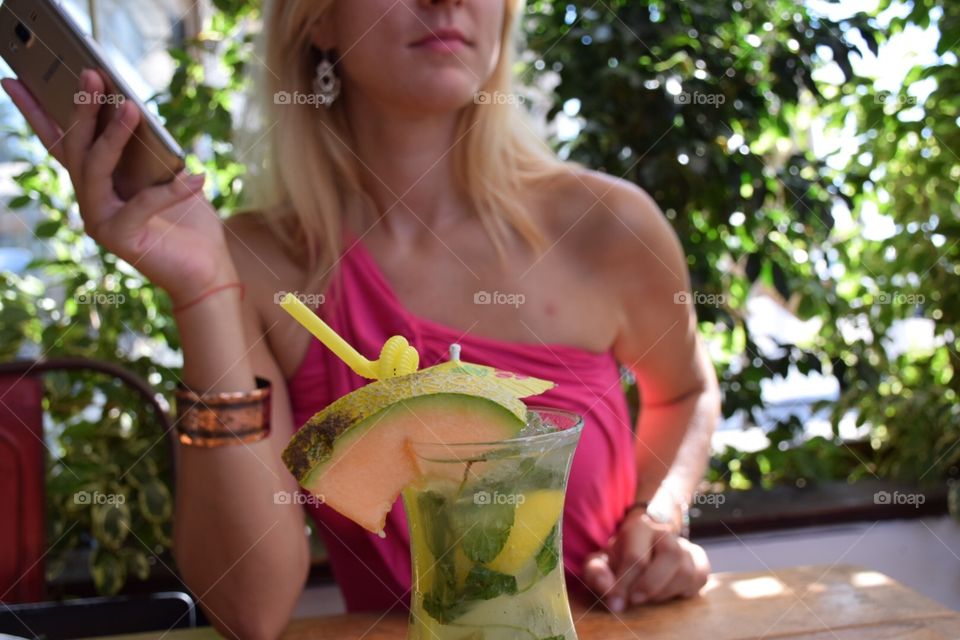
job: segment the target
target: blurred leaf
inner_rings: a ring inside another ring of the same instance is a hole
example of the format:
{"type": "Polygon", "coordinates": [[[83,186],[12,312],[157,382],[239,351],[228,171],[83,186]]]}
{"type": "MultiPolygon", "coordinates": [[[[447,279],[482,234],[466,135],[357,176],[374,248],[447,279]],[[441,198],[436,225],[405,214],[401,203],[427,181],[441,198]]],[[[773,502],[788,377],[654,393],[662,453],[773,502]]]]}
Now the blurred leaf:
{"type": "Polygon", "coordinates": [[[138,498],[141,514],[148,520],[155,523],[161,523],[167,521],[172,513],[173,504],[172,497],[166,485],[158,480],[151,480],[141,486],[138,493],[138,498]]]}
{"type": "Polygon", "coordinates": [[[126,579],[127,572],[126,565],[122,558],[111,551],[99,550],[90,556],[90,570],[98,593],[105,595],[114,595],[121,589],[126,579]]]}
{"type": "Polygon", "coordinates": [[[130,530],[131,520],[130,508],[125,503],[123,494],[110,494],[105,497],[113,501],[101,504],[94,504],[92,508],[92,531],[96,539],[107,548],[114,549],[120,549],[130,530]]]}

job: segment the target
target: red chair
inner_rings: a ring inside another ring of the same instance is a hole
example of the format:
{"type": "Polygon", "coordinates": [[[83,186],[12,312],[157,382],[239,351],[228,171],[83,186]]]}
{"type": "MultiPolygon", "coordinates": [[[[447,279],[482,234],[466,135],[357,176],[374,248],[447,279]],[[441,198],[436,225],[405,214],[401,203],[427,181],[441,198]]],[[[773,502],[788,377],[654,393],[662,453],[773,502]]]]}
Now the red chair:
{"type": "Polygon", "coordinates": [[[42,374],[51,371],[84,370],[100,372],[119,379],[139,392],[145,402],[153,408],[156,419],[160,420],[165,432],[170,430],[171,424],[166,402],[141,378],[115,364],[83,358],[66,357],[37,360],[21,360],[0,364],[0,603],[23,603],[44,601],[46,594],[44,554],[46,547],[45,522],[45,463],[46,447],[43,439],[42,374]]]}
{"type": "Polygon", "coordinates": [[[44,599],[45,586],[43,555],[45,538],[44,523],[44,454],[42,423],[42,384],[38,377],[10,374],[0,375],[0,602],[30,602],[44,599]]]}

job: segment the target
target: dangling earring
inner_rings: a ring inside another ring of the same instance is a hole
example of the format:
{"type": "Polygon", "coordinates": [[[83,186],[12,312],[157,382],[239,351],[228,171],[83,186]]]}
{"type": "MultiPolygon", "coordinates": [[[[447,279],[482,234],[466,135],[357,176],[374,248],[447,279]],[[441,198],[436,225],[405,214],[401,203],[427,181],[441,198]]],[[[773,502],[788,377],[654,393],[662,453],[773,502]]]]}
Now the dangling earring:
{"type": "Polygon", "coordinates": [[[330,61],[326,52],[323,52],[321,60],[317,66],[316,70],[316,74],[313,84],[314,91],[320,98],[323,104],[329,109],[340,94],[341,86],[340,80],[334,70],[334,66],[330,61]]]}

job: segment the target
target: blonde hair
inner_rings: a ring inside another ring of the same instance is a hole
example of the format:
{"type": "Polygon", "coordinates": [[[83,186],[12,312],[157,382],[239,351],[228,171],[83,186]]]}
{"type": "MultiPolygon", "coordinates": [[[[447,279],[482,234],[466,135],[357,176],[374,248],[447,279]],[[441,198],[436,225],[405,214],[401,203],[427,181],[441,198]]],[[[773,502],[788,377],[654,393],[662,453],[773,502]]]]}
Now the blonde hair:
{"type": "MultiPolygon", "coordinates": [[[[277,123],[265,135],[260,125],[248,123],[249,135],[260,135],[267,148],[260,154],[246,146],[256,161],[251,164],[245,198],[248,209],[261,215],[286,252],[307,267],[310,276],[305,286],[317,286],[334,267],[341,252],[344,215],[359,210],[373,211],[373,201],[361,183],[361,165],[349,147],[351,136],[342,99],[328,109],[308,104],[278,104],[274,97],[279,92],[310,94],[319,56],[311,42],[311,30],[337,0],[267,0],[264,5],[264,25],[260,45],[265,60],[251,94],[261,99],[248,114],[262,109],[262,122],[277,123]]],[[[505,245],[514,233],[537,253],[545,248],[545,236],[522,205],[523,191],[544,180],[575,170],[579,164],[559,159],[536,132],[525,110],[510,100],[464,105],[459,116],[452,158],[457,185],[467,197],[501,259],[505,254],[505,245]]],[[[482,90],[492,95],[515,95],[513,67],[519,40],[518,22],[526,0],[506,0],[499,61],[482,90]]]]}

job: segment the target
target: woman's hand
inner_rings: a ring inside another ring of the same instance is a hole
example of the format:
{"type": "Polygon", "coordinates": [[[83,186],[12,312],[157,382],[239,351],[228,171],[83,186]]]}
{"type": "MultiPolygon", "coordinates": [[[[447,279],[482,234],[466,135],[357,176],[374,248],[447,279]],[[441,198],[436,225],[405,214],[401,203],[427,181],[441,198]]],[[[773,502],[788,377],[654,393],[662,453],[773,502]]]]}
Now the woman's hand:
{"type": "Polygon", "coordinates": [[[203,194],[204,175],[188,176],[184,171],[168,184],[144,189],[128,201],[121,200],[114,189],[112,176],[121,158],[122,152],[142,117],[135,105],[124,103],[101,135],[96,136],[97,115],[101,106],[98,97],[104,90],[104,81],[98,72],[87,70],[81,74],[80,89],[92,95],[92,99],[76,106],[72,125],[64,132],[18,80],[4,79],[2,85],[47,149],[69,171],[86,233],[107,250],[131,264],[155,285],[167,291],[176,305],[190,300],[212,286],[236,279],[224,236],[223,224],[203,194]]]}
{"type": "Polygon", "coordinates": [[[697,594],[706,582],[710,572],[710,564],[703,548],[682,537],[669,525],[656,522],[640,511],[633,511],[625,517],[618,531],[606,548],[593,553],[586,559],[584,573],[586,583],[604,602],[611,611],[620,612],[627,606],[661,602],[678,597],[691,597],[697,594]]]}

